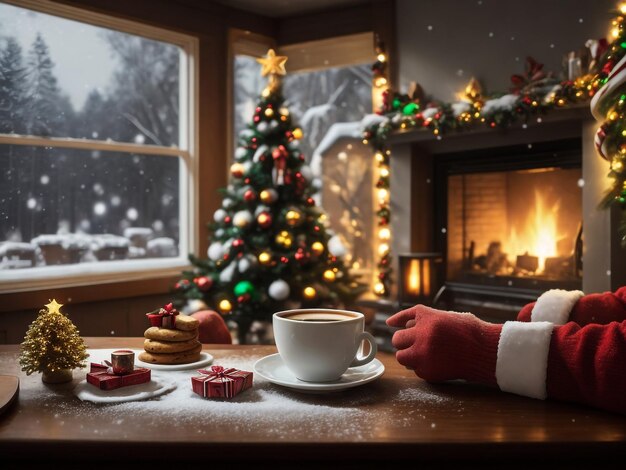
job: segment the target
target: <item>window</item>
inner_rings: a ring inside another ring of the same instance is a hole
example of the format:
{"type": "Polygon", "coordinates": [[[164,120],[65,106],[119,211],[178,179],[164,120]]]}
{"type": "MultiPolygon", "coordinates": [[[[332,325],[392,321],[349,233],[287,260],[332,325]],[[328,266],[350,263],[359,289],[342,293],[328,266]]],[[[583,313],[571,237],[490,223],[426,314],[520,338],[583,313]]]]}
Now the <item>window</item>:
{"type": "MultiPolygon", "coordinates": [[[[372,190],[372,152],[370,147],[362,143],[360,120],[372,111],[372,79],[371,64],[373,60],[372,35],[368,33],[314,42],[280,48],[279,53],[289,57],[286,66],[288,72],[283,81],[283,93],[295,122],[299,124],[304,134],[300,147],[318,180],[320,201],[329,216],[331,228],[345,240],[354,270],[368,270],[373,269],[374,255],[371,242],[374,225],[372,190]]],[[[261,67],[251,54],[236,54],[234,58],[234,142],[250,120],[265,82],[260,73],[261,67]]]]}
{"type": "Polygon", "coordinates": [[[22,1],[20,7],[0,2],[0,292],[83,283],[89,273],[89,283],[158,276],[180,271],[196,242],[193,196],[195,185],[194,133],[195,115],[193,107],[195,38],[86,12],[66,6],[45,4],[45,12],[40,2],[22,1]]]}

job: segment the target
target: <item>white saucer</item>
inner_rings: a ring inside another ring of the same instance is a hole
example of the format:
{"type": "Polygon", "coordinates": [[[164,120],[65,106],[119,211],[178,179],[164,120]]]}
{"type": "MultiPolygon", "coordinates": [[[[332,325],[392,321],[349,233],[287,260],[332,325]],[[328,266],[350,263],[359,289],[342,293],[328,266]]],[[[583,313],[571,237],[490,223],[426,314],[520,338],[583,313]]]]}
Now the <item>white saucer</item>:
{"type": "MultiPolygon", "coordinates": [[[[209,353],[201,352],[199,360],[193,363],[181,364],[174,364],[170,365],[166,364],[157,364],[147,363],[138,359],[138,355],[144,350],[135,349],[131,349],[135,354],[135,365],[138,367],[148,368],[154,370],[174,371],[189,370],[201,368],[212,363],[214,358],[209,353]]],[[[89,357],[88,362],[100,363],[104,360],[110,360],[112,351],[124,348],[118,348],[116,349],[88,349],[89,357]]]]}
{"type": "Polygon", "coordinates": [[[272,383],[303,391],[328,392],[342,390],[362,385],[375,380],[384,374],[385,367],[377,358],[365,365],[348,369],[337,381],[329,382],[307,382],[299,380],[291,373],[282,360],[279,354],[274,354],[259,359],[253,366],[256,374],[272,383]]]}

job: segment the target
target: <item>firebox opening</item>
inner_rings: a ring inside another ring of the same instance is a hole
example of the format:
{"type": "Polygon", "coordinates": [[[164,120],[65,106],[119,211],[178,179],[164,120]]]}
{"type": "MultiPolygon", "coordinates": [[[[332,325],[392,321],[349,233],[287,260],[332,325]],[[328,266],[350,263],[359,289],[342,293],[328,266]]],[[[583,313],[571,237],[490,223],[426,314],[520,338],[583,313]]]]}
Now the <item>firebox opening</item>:
{"type": "Polygon", "coordinates": [[[562,281],[580,280],[581,274],[582,226],[582,169],[576,168],[543,167],[538,168],[491,172],[456,174],[448,176],[447,195],[447,280],[468,281],[484,278],[527,278],[539,280],[562,281]]]}

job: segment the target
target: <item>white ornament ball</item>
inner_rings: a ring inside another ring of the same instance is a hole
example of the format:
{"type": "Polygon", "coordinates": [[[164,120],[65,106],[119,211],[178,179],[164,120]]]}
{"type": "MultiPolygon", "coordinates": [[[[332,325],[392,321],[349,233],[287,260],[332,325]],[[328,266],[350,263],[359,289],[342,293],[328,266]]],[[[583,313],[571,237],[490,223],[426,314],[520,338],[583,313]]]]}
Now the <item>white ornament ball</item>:
{"type": "Polygon", "coordinates": [[[271,120],[269,124],[270,129],[276,129],[274,128],[278,127],[279,122],[275,120],[271,120]]]}
{"type": "Polygon", "coordinates": [[[211,243],[209,247],[207,252],[208,256],[212,261],[216,261],[222,258],[224,253],[224,248],[221,242],[216,241],[216,242],[211,243]]]}
{"type": "Polygon", "coordinates": [[[290,288],[288,283],[283,280],[279,279],[271,283],[268,289],[268,293],[270,297],[276,300],[281,301],[287,299],[290,293],[290,288]]]}
{"type": "Polygon", "coordinates": [[[246,228],[253,220],[253,215],[249,211],[245,210],[236,213],[233,217],[233,225],[239,228],[246,228]]]}
{"type": "Polygon", "coordinates": [[[217,223],[222,223],[227,216],[227,212],[223,209],[217,209],[214,214],[214,221],[217,223]]]}
{"type": "Polygon", "coordinates": [[[234,200],[230,198],[225,198],[222,203],[223,208],[226,209],[230,209],[236,204],[234,200]]]}
{"type": "Polygon", "coordinates": [[[207,304],[203,301],[199,299],[189,299],[181,311],[187,315],[203,310],[207,310],[209,308],[207,304]]]}
{"type": "Polygon", "coordinates": [[[257,264],[257,260],[256,257],[252,256],[247,256],[243,258],[241,258],[238,262],[238,269],[240,273],[244,273],[257,264]]]}
{"type": "Polygon", "coordinates": [[[259,132],[263,133],[267,132],[268,128],[268,124],[265,122],[260,122],[256,127],[259,132]]]}
{"type": "Polygon", "coordinates": [[[221,238],[223,237],[225,233],[224,229],[218,228],[220,229],[215,230],[214,234],[216,238],[221,238]]]}
{"type": "Polygon", "coordinates": [[[336,257],[343,257],[347,252],[347,250],[339,235],[335,235],[329,239],[327,246],[330,254],[336,257]]]}
{"type": "Polygon", "coordinates": [[[321,179],[319,178],[314,178],[311,184],[313,188],[317,191],[318,191],[322,188],[323,184],[321,179]]]}
{"type": "Polygon", "coordinates": [[[244,147],[240,147],[236,149],[235,154],[235,159],[238,160],[243,160],[247,155],[247,149],[243,148],[244,147]]]}
{"type": "Polygon", "coordinates": [[[237,263],[232,261],[229,265],[220,272],[219,277],[220,282],[224,283],[228,283],[232,280],[237,263]]]}
{"type": "Polygon", "coordinates": [[[313,179],[313,172],[309,165],[302,165],[301,169],[300,167],[300,172],[305,179],[305,180],[310,181],[313,179]]]}

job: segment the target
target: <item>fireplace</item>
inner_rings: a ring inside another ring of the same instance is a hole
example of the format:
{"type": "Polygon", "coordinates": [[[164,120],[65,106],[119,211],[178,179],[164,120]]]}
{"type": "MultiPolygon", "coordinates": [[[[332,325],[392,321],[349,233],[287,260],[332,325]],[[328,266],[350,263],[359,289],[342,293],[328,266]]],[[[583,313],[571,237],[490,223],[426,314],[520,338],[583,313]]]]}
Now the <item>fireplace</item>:
{"type": "Polygon", "coordinates": [[[550,288],[582,289],[587,293],[613,290],[626,282],[626,254],[616,234],[617,213],[597,209],[606,191],[608,166],[595,152],[593,141],[595,125],[585,108],[558,111],[543,118],[541,123],[515,126],[501,133],[485,129],[445,136],[441,141],[426,133],[417,131],[398,132],[390,138],[392,157],[391,161],[392,251],[396,253],[441,253],[443,261],[439,279],[433,280],[433,288],[440,287],[431,304],[437,307],[472,312],[492,322],[514,319],[520,308],[550,288]]]}
{"type": "Polygon", "coordinates": [[[506,311],[517,309],[525,297],[533,298],[549,288],[580,289],[582,285],[582,176],[580,139],[569,139],[527,146],[507,146],[487,150],[455,152],[439,155],[435,163],[435,211],[438,225],[444,227],[437,236],[436,246],[444,254],[446,290],[438,300],[447,303],[450,308],[479,311],[488,316],[506,316],[506,311]],[[517,301],[509,300],[521,296],[517,301]]]}

